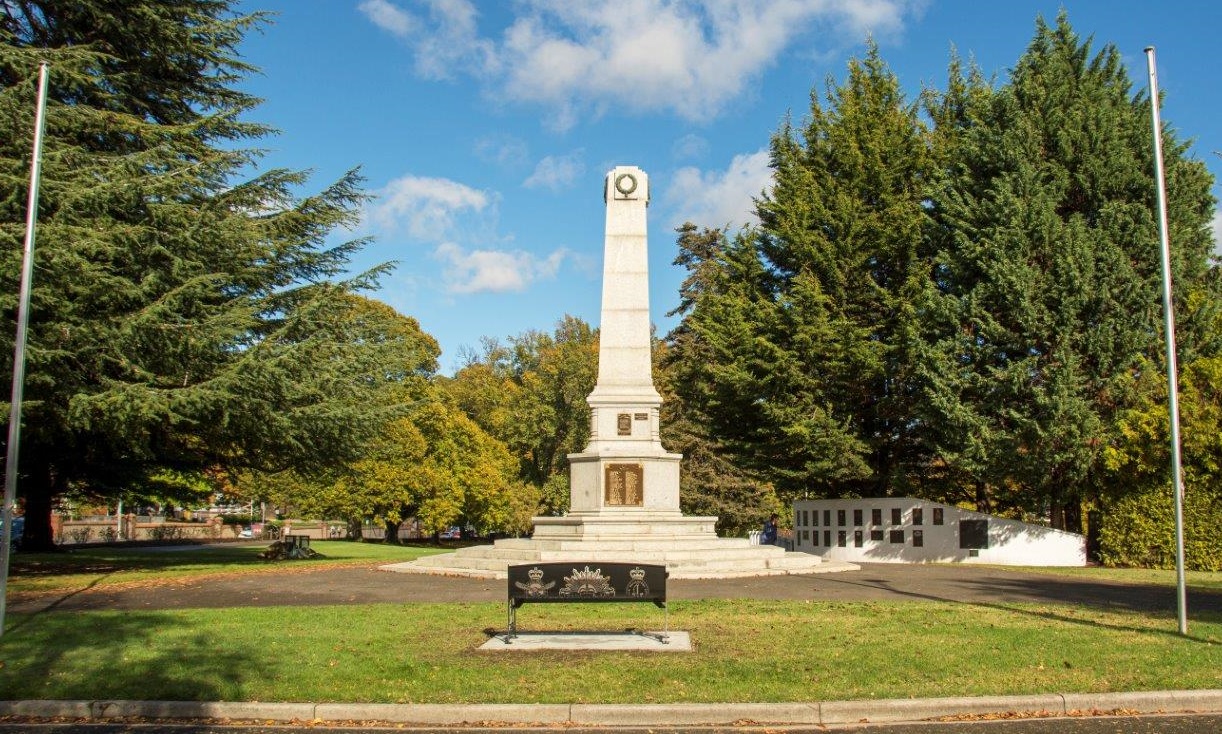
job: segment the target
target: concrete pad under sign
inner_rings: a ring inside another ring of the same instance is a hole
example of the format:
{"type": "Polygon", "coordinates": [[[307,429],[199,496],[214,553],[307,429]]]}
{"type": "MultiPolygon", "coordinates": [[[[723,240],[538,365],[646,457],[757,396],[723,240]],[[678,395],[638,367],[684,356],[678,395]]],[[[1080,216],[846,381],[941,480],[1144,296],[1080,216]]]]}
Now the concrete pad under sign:
{"type": "Polygon", "coordinates": [[[651,632],[647,635],[638,633],[540,632],[520,632],[508,642],[503,634],[496,635],[480,646],[481,650],[537,651],[544,650],[648,651],[663,652],[691,652],[690,634],[686,631],[670,631],[665,642],[651,635],[663,635],[659,632],[651,632]]]}

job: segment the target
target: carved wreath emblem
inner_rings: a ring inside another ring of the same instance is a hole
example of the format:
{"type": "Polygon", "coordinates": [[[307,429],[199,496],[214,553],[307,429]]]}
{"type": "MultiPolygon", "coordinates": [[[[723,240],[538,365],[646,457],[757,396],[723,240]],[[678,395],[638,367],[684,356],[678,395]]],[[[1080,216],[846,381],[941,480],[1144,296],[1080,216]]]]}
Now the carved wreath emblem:
{"type": "Polygon", "coordinates": [[[627,196],[636,191],[638,184],[637,180],[633,174],[624,173],[619,175],[615,178],[614,185],[615,189],[622,195],[627,196]]]}

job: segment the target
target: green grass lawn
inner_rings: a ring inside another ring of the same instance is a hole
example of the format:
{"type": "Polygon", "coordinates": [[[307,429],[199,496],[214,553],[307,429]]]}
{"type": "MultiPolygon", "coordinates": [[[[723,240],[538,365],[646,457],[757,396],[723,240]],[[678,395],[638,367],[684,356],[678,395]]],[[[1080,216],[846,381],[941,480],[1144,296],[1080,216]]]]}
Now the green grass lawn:
{"type": "MultiPolygon", "coordinates": [[[[12,615],[0,646],[0,688],[4,698],[392,702],[750,702],[1222,687],[1222,617],[1193,618],[1191,638],[1175,635],[1175,618],[1056,606],[925,603],[837,603],[713,600],[671,603],[671,626],[692,633],[692,653],[479,651],[487,629],[503,627],[505,610],[502,604],[423,604],[12,615]]],[[[584,629],[657,628],[661,612],[648,605],[576,605],[525,606],[518,616],[523,629],[584,629]]]]}
{"type": "MultiPolygon", "coordinates": [[[[12,558],[9,592],[68,592],[89,587],[96,588],[111,585],[154,584],[186,578],[196,579],[217,574],[271,573],[284,571],[284,564],[268,562],[257,557],[270,543],[222,544],[164,548],[133,547],[129,548],[92,547],[51,553],[18,553],[12,558]]],[[[393,563],[413,560],[424,555],[452,550],[453,547],[405,546],[337,541],[313,541],[311,547],[325,557],[316,559],[293,561],[294,568],[306,568],[327,565],[359,565],[393,563]]]]}
{"type": "MultiPolygon", "coordinates": [[[[1222,614],[1192,614],[1189,637],[1177,636],[1174,616],[1057,605],[704,600],[671,602],[670,627],[692,633],[692,653],[479,651],[489,629],[503,629],[506,609],[499,603],[414,604],[9,614],[0,647],[0,698],[391,702],[747,702],[1167,689],[1222,688],[1222,614]]],[[[155,585],[187,577],[284,571],[285,566],[259,560],[262,544],[169,550],[93,548],[47,555],[17,554],[9,592],[65,592],[110,584],[155,585]]],[[[661,612],[649,605],[527,605],[518,616],[523,630],[660,628],[661,612]]],[[[451,549],[321,541],[312,544],[326,559],[292,562],[297,570],[333,564],[382,564],[451,549]]],[[[1095,569],[1020,569],[1135,583],[1174,584],[1174,572],[1095,569]]],[[[1204,589],[1222,588],[1219,574],[1192,574],[1189,584],[1204,589]]]]}

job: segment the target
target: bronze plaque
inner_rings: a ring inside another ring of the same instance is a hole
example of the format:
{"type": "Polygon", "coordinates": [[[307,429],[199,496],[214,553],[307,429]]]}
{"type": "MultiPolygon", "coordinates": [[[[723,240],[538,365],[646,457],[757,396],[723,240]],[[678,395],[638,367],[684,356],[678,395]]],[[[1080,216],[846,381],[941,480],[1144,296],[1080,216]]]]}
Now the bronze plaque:
{"type": "Polygon", "coordinates": [[[631,435],[631,424],[632,418],[630,414],[625,413],[617,415],[617,431],[618,435],[623,436],[631,435]]]}
{"type": "Polygon", "coordinates": [[[639,464],[608,464],[605,468],[605,506],[643,506],[643,466],[639,464]]]}
{"type": "Polygon", "coordinates": [[[633,418],[637,421],[648,421],[648,413],[636,413],[633,418]]]}

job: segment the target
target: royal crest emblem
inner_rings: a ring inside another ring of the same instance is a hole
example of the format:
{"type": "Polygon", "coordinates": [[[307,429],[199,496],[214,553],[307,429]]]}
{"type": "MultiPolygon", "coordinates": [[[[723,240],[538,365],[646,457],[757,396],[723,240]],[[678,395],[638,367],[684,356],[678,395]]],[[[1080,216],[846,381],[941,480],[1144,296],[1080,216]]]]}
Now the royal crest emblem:
{"type": "Polygon", "coordinates": [[[515,586],[525,593],[527,597],[545,597],[551,589],[555,586],[556,582],[554,581],[544,584],[542,581],[543,575],[543,571],[537,567],[530,569],[527,573],[529,579],[528,583],[515,582],[515,586]]]}
{"type": "Polygon", "coordinates": [[[629,570],[629,574],[630,580],[625,590],[626,596],[633,597],[647,597],[649,594],[649,587],[645,580],[646,573],[644,569],[637,567],[629,570]]]}

